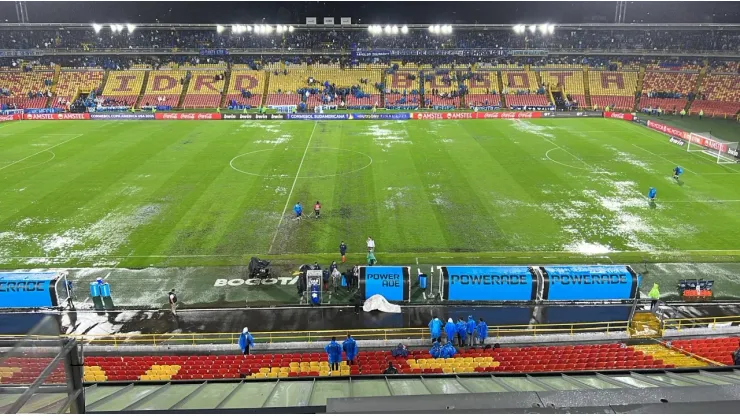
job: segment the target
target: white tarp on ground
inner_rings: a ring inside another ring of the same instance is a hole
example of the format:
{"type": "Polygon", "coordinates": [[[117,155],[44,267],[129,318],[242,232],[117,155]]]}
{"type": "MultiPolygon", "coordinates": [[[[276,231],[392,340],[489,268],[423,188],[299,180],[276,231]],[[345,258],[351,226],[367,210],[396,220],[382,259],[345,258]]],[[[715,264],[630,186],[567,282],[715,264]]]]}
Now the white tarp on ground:
{"type": "Polygon", "coordinates": [[[401,313],[401,306],[389,303],[381,294],[377,294],[372,296],[366,300],[363,306],[363,310],[366,312],[370,312],[376,310],[388,313],[401,313]]]}

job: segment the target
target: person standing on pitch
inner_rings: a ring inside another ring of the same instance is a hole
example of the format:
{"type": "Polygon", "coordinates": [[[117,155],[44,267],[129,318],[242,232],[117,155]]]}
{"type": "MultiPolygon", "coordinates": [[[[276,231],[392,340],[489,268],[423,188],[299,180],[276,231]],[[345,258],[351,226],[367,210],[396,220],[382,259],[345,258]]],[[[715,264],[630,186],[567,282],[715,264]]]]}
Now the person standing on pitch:
{"type": "Polygon", "coordinates": [[[368,237],[367,242],[367,247],[368,251],[373,252],[374,252],[375,247],[375,243],[372,237],[368,237]]]}
{"type": "Polygon", "coordinates": [[[314,206],[314,217],[316,218],[320,218],[320,214],[321,206],[319,201],[316,201],[315,205],[314,206]]]}
{"type": "Polygon", "coordinates": [[[175,293],[175,289],[173,288],[168,294],[168,298],[171,309],[172,312],[174,316],[178,316],[176,311],[177,307],[178,299],[175,293]]]}
{"type": "Polygon", "coordinates": [[[297,202],[294,207],[293,209],[296,216],[295,220],[301,220],[302,214],[302,207],[300,203],[301,202],[297,202]]]}
{"type": "Polygon", "coordinates": [[[341,256],[341,261],[343,265],[346,261],[346,257],[347,245],[342,241],[341,240],[339,247],[340,254],[341,256]]]}

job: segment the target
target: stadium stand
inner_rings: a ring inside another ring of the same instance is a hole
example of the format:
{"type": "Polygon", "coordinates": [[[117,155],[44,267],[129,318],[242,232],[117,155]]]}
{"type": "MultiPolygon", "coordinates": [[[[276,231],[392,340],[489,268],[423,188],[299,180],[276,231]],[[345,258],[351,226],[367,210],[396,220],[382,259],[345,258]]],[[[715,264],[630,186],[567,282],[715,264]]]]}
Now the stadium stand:
{"type": "Polygon", "coordinates": [[[126,103],[123,105],[131,106],[135,105],[137,99],[141,91],[142,86],[144,82],[146,72],[142,70],[133,70],[129,71],[110,71],[102,94],[104,99],[112,99],[119,103],[126,103]]]}
{"type": "Polygon", "coordinates": [[[231,73],[229,86],[226,99],[227,105],[234,99],[238,105],[247,105],[251,107],[257,107],[261,104],[265,85],[265,71],[237,70],[233,70],[231,73]],[[242,93],[242,90],[251,92],[251,98],[245,98],[242,93]]]}
{"type": "Polygon", "coordinates": [[[637,89],[638,72],[594,71],[589,72],[589,86],[591,103],[601,108],[609,107],[615,109],[627,111],[632,111],[634,107],[635,97],[635,93],[637,89]]]}
{"type": "Polygon", "coordinates": [[[293,70],[286,73],[276,71],[270,75],[270,81],[268,87],[268,95],[266,105],[297,105],[301,102],[301,98],[296,91],[300,88],[307,87],[307,80],[310,75],[306,71],[300,70],[293,70]]]}
{"type": "Polygon", "coordinates": [[[692,92],[698,79],[698,73],[677,72],[668,72],[646,71],[643,82],[642,95],[640,99],[640,108],[661,108],[668,111],[679,112],[685,107],[688,101],[688,94],[692,92]],[[661,98],[656,95],[673,93],[681,94],[681,98],[661,98]]]}
{"type": "Polygon", "coordinates": [[[451,75],[447,74],[441,75],[433,74],[435,75],[429,75],[430,79],[425,82],[424,91],[425,91],[424,96],[428,101],[431,106],[453,106],[457,109],[460,105],[460,98],[456,95],[458,88],[457,83],[451,80],[451,75]]]}
{"type": "Polygon", "coordinates": [[[565,94],[569,95],[574,100],[578,101],[582,106],[586,104],[585,96],[584,81],[582,69],[576,70],[539,71],[543,82],[547,85],[549,89],[556,88],[562,86],[565,94]]]}
{"type": "Polygon", "coordinates": [[[224,71],[210,70],[195,70],[190,72],[191,78],[189,82],[187,93],[184,99],[182,107],[186,109],[201,108],[214,108],[219,107],[225,86],[225,79],[216,80],[217,75],[223,75],[224,71]]]}
{"type": "Polygon", "coordinates": [[[0,104],[13,104],[19,108],[41,108],[45,107],[48,96],[39,96],[39,92],[45,92],[50,89],[50,85],[45,85],[45,81],[50,82],[53,77],[53,73],[45,71],[41,72],[35,72],[8,71],[6,72],[0,72],[0,88],[9,90],[10,96],[0,95],[0,104]],[[29,91],[35,94],[29,98],[29,91]]]}
{"type": "Polygon", "coordinates": [[[144,95],[139,106],[158,105],[164,105],[176,107],[183,89],[183,85],[187,72],[180,70],[161,70],[157,71],[151,71],[149,75],[144,95]]]}
{"type": "MultiPolygon", "coordinates": [[[[29,357],[8,357],[3,359],[0,365],[0,384],[29,384],[35,381],[36,379],[51,361],[49,358],[29,357]]],[[[44,384],[62,384],[66,383],[66,377],[63,366],[60,364],[53,370],[49,377],[44,382],[44,384]]]]}
{"type": "MultiPolygon", "coordinates": [[[[361,351],[352,365],[342,364],[339,372],[333,372],[330,376],[381,374],[389,362],[393,362],[401,374],[511,372],[542,372],[621,369],[705,367],[708,363],[660,345],[626,346],[614,343],[606,344],[512,347],[483,350],[479,349],[462,351],[449,359],[433,359],[426,350],[411,350],[408,358],[393,358],[388,351],[361,351]]],[[[324,352],[305,352],[299,353],[240,355],[146,356],[93,356],[85,358],[85,381],[162,380],[198,380],[240,378],[277,378],[307,376],[329,376],[329,369],[324,352]]],[[[681,343],[685,348],[703,351],[704,346],[715,354],[716,361],[726,363],[730,353],[737,345],[737,338],[728,338],[721,342],[722,347],[712,346],[704,340],[692,340],[681,343]]]]}
{"type": "Polygon", "coordinates": [[[740,75],[716,74],[710,74],[705,77],[701,84],[700,91],[707,99],[697,99],[692,104],[690,111],[691,114],[698,114],[702,109],[707,116],[733,116],[740,111],[740,75]]]}
{"type": "Polygon", "coordinates": [[[478,71],[474,73],[474,77],[466,80],[465,83],[468,89],[468,94],[465,99],[467,105],[482,106],[486,105],[491,106],[500,106],[500,91],[497,91],[499,83],[497,72],[491,71],[478,71]]]}
{"type": "Polygon", "coordinates": [[[85,71],[71,70],[68,71],[63,69],[60,74],[55,93],[54,99],[52,103],[52,107],[60,107],[64,106],[59,101],[60,98],[66,101],[74,101],[79,95],[83,93],[87,94],[100,88],[102,84],[104,76],[104,71],[100,70],[83,70],[85,71]]]}
{"type": "Polygon", "coordinates": [[[535,72],[527,70],[525,71],[502,71],[501,74],[506,104],[510,107],[517,106],[543,106],[548,105],[549,101],[545,95],[536,93],[539,88],[535,72]]]}
{"type": "Polygon", "coordinates": [[[707,359],[720,364],[727,365],[733,365],[731,354],[737,349],[740,338],[736,337],[724,337],[720,338],[699,339],[681,340],[672,341],[672,347],[707,359]]]}

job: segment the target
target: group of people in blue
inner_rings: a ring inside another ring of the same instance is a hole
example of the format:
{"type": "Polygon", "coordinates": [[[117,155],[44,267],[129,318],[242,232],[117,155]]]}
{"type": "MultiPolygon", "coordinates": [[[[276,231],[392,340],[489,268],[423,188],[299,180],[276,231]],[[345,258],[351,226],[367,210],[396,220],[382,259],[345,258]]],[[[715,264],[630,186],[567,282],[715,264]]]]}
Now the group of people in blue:
{"type": "MultiPolygon", "coordinates": [[[[676,166],[673,170],[673,176],[672,176],[674,180],[678,181],[684,170],[680,166],[676,166]]],[[[654,187],[650,187],[648,193],[648,198],[650,203],[654,202],[657,195],[657,189],[654,187]]]]}
{"type": "Polygon", "coordinates": [[[354,361],[358,354],[358,347],[356,342],[351,335],[347,335],[347,337],[341,345],[336,341],[336,337],[332,337],[331,341],[325,348],[325,352],[327,353],[330,371],[338,371],[342,361],[342,353],[346,354],[346,360],[348,365],[354,364],[354,361]]]}
{"type": "Polygon", "coordinates": [[[461,316],[456,323],[451,317],[445,324],[435,315],[428,325],[433,345],[430,354],[435,358],[451,358],[457,352],[453,344],[456,337],[459,349],[467,346],[471,347],[476,345],[476,339],[478,345],[484,345],[486,339],[488,335],[488,327],[485,321],[481,317],[477,323],[471,314],[466,321],[461,316]],[[444,331],[446,338],[446,343],[442,345],[442,332],[444,331]]]}

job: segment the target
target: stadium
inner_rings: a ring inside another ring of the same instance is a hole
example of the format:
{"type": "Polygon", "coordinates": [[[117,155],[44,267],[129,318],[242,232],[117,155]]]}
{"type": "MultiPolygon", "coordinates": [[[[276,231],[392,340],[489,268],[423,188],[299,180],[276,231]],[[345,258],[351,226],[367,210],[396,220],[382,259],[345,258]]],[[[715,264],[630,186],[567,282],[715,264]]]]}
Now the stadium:
{"type": "MultiPolygon", "coordinates": [[[[236,23],[193,1],[172,15],[147,15],[132,3],[117,10],[87,2],[88,15],[72,2],[43,11],[42,3],[9,2],[17,21],[0,23],[0,411],[4,413],[732,412],[740,396],[740,13],[732,8],[712,22],[688,2],[677,7],[676,22],[654,21],[649,3],[606,2],[584,8],[581,14],[532,3],[532,18],[509,13],[514,5],[469,3],[506,22],[486,23],[398,2],[405,18],[385,20],[340,6],[263,4],[236,23]],[[583,14],[590,7],[608,16],[589,20],[583,14]]],[[[722,5],[701,6],[721,15],[722,5]]]]}

